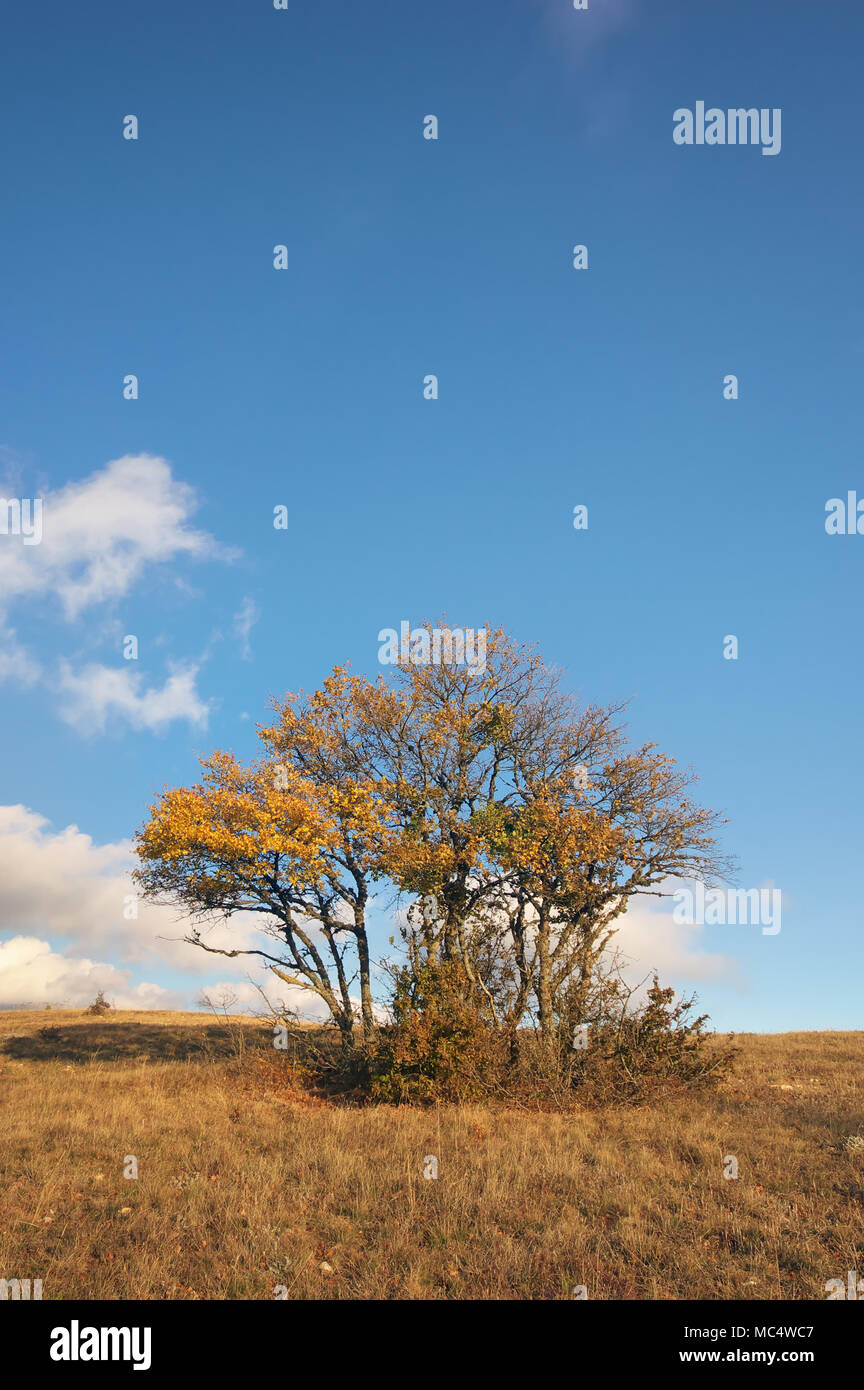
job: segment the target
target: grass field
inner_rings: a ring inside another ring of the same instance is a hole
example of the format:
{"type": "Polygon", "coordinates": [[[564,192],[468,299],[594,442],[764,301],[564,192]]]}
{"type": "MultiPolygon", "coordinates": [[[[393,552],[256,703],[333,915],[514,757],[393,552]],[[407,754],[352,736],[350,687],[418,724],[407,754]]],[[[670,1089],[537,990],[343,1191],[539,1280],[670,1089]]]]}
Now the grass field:
{"type": "Polygon", "coordinates": [[[0,1278],[42,1278],[44,1299],[272,1299],[279,1285],[291,1299],[560,1299],[584,1284],[590,1299],[825,1299],[825,1281],[864,1269],[864,1136],[864,1063],[864,1032],[743,1035],[736,1073],[715,1092],[687,1093],[643,1106],[559,1115],[472,1106],[424,1111],[333,1103],[295,1087],[263,1024],[250,1019],[217,1023],[209,1015],[121,1012],[97,1020],[77,1011],[0,1012],[0,1278]],[[738,1179],[723,1177],[728,1154],[738,1159],[738,1179]],[[437,1158],[438,1179],[424,1178],[427,1154],[437,1158]],[[138,1179],[124,1178],[130,1155],[138,1161],[138,1179]]]}

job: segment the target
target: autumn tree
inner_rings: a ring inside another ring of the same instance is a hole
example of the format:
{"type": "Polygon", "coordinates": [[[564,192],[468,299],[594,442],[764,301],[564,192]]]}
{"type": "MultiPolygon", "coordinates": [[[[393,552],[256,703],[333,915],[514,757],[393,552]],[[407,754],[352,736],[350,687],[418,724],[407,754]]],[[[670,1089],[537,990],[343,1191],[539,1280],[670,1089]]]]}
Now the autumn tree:
{"type": "Polygon", "coordinates": [[[186,940],[205,951],[230,957],[253,956],[263,959],[275,977],[322,1000],[348,1048],[353,1041],[354,1007],[352,996],[353,970],[348,946],[354,945],[361,961],[362,1021],[367,1030],[372,1026],[369,956],[364,914],[369,885],[359,861],[355,828],[365,823],[370,801],[358,787],[313,782],[282,759],[267,755],[247,767],[225,752],[202,760],[203,781],[197,786],[165,791],[155,803],[135,845],[142,865],[134,875],[145,896],[185,908],[194,926],[186,940]],[[274,943],[274,949],[216,947],[206,941],[206,925],[239,912],[260,916],[262,933],[274,943]]]}
{"type": "Polygon", "coordinates": [[[298,898],[296,905],[334,941],[351,937],[356,952],[361,1018],[366,1036],[375,1028],[367,917],[372,882],[387,875],[391,827],[391,797],[385,780],[372,774],[362,755],[365,704],[372,688],[369,682],[337,667],[321,688],[305,700],[293,694],[271,703],[276,721],[258,730],[271,761],[315,787],[320,803],[325,806],[329,829],[328,845],[322,847],[324,871],[298,898]]]}
{"type": "MultiPolygon", "coordinates": [[[[163,793],[138,839],[144,892],[181,903],[195,918],[255,911],[279,951],[221,951],[262,956],[277,976],[320,997],[350,1046],[355,1010],[351,988],[359,986],[361,1023],[368,1038],[375,1026],[367,915],[374,883],[400,894],[405,912],[403,934],[410,969],[446,967],[449,989],[462,973],[467,991],[485,996],[492,1021],[512,1036],[535,1009],[542,1037],[550,1046],[560,1025],[583,1015],[616,921],[637,894],[662,894],[669,880],[683,876],[712,881],[729,867],[716,849],[717,816],[689,800],[692,777],[649,744],[629,749],[619,718],[623,706],[580,706],[538,654],[499,631],[488,632],[483,664],[418,660],[416,651],[374,682],[337,668],[313,695],[273,700],[271,721],[258,730],[265,753],[247,769],[226,753],[205,760],[202,785],[163,793]]],[[[189,939],[213,951],[196,930],[189,939]]]]}
{"type": "Polygon", "coordinates": [[[636,894],[663,894],[665,882],[681,875],[711,881],[729,868],[716,846],[717,816],[692,802],[686,793],[695,778],[649,744],[629,750],[619,719],[623,706],[582,706],[562,688],[561,673],[547,667],[538,654],[497,630],[488,634],[483,667],[407,660],[396,667],[390,682],[356,684],[351,738],[356,771],[378,788],[389,824],[385,871],[408,898],[406,944],[416,964],[458,961],[470,987],[484,989],[498,1022],[514,1031],[535,1004],[543,1037],[551,1042],[562,997],[568,998],[568,1017],[589,994],[593,974],[614,930],[613,924],[636,894]]]}

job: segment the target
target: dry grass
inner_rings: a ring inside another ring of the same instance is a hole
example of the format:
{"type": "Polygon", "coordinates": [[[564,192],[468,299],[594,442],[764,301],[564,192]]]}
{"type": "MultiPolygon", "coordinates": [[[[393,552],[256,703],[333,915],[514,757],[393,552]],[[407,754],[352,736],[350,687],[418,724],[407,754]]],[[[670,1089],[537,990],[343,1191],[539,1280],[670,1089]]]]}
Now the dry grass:
{"type": "Polygon", "coordinates": [[[126,1012],[94,1020],[79,1012],[0,1013],[0,1277],[43,1278],[43,1298],[266,1299],[282,1284],[291,1298],[566,1298],[582,1283],[591,1299],[825,1299],[824,1282],[864,1268],[864,1150],[847,1139],[864,1131],[864,1033],[745,1035],[736,1075],[715,1093],[686,1094],[639,1108],[556,1115],[461,1107],[426,1112],[340,1105],[307,1096],[293,1086],[262,1025],[246,1019],[218,1032],[207,1016],[126,1012]],[[723,1158],[738,1156],[739,1180],[723,1179],[723,1158]],[[438,1157],[438,1180],[423,1179],[425,1155],[438,1157]],[[125,1155],[138,1159],[139,1179],[123,1178],[125,1155]]]}

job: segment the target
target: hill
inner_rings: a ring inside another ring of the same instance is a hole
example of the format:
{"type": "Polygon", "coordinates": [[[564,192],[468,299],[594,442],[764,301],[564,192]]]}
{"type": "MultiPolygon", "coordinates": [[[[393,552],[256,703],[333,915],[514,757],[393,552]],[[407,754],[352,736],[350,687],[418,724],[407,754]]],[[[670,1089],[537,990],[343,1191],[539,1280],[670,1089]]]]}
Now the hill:
{"type": "Polygon", "coordinates": [[[734,1075],[715,1092],[683,1094],[644,1106],[562,1115],[470,1106],[425,1111],[338,1103],[304,1090],[262,1022],[194,1014],[121,1012],[94,1019],[80,1011],[0,1012],[0,1278],[42,1278],[44,1298],[238,1299],[569,1298],[583,1284],[590,1299],[825,1299],[825,1282],[864,1268],[864,1137],[864,1032],[738,1036],[743,1051],[734,1075]],[[737,1160],[738,1178],[726,1178],[729,1155],[737,1160]]]}

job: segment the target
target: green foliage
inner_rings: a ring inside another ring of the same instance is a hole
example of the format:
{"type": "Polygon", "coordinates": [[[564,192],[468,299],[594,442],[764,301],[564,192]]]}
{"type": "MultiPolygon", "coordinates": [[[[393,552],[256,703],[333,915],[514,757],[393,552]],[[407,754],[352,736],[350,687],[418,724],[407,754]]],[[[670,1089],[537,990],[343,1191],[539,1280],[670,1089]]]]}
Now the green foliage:
{"type": "Polygon", "coordinates": [[[393,1023],[380,1029],[368,1058],[372,1099],[397,1103],[462,1102],[479,1099],[497,1090],[505,1051],[503,1036],[492,1025],[485,996],[467,981],[460,966],[453,963],[423,964],[413,971],[406,966],[394,972],[393,1023]]]}

